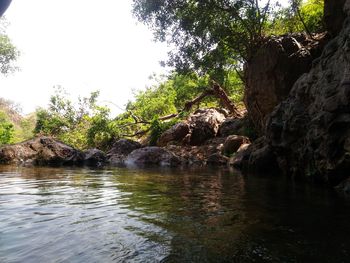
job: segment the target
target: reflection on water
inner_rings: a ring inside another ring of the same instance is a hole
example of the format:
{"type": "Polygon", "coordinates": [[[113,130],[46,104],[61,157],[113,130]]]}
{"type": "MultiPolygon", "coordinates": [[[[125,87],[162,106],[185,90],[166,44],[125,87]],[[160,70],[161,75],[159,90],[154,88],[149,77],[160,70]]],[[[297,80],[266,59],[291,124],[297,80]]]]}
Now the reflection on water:
{"type": "Polygon", "coordinates": [[[0,262],[190,262],[347,262],[350,250],[349,204],[327,189],[295,184],[280,178],[264,178],[253,176],[245,177],[229,170],[208,170],[198,171],[176,170],[137,170],[117,169],[103,170],[44,168],[20,168],[0,165],[0,262]]]}

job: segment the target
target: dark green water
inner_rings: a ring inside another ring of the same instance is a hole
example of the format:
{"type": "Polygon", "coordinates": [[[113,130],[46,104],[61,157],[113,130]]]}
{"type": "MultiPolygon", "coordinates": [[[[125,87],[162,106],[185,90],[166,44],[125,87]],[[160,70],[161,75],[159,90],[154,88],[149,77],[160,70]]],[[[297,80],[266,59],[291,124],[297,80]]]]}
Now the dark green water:
{"type": "Polygon", "coordinates": [[[222,170],[186,171],[108,169],[104,170],[37,168],[21,168],[0,166],[0,263],[15,262],[33,263],[44,262],[139,262],[350,262],[350,204],[328,189],[293,183],[281,178],[271,177],[243,176],[238,173],[222,170]]]}

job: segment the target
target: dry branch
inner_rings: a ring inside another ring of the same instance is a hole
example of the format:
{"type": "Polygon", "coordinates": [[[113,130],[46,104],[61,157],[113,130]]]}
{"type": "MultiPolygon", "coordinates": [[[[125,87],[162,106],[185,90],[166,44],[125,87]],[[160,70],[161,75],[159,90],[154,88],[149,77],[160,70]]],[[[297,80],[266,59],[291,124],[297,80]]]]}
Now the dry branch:
{"type": "MultiPolygon", "coordinates": [[[[190,111],[192,107],[196,104],[200,102],[205,98],[209,96],[213,96],[217,98],[221,102],[222,106],[226,108],[229,112],[229,113],[235,117],[241,117],[241,113],[238,110],[234,104],[230,99],[225,91],[219,84],[212,80],[211,83],[211,87],[204,90],[204,92],[190,101],[186,102],[184,108],[179,112],[160,117],[159,120],[164,121],[174,118],[178,117],[181,113],[190,111]]],[[[141,118],[137,116],[132,112],[130,110],[130,113],[135,122],[128,125],[122,125],[123,127],[141,124],[151,124],[151,122],[142,120],[141,118]]],[[[134,134],[127,134],[122,136],[129,137],[133,137],[142,136],[146,134],[150,131],[150,127],[149,129],[139,131],[134,134]]]]}

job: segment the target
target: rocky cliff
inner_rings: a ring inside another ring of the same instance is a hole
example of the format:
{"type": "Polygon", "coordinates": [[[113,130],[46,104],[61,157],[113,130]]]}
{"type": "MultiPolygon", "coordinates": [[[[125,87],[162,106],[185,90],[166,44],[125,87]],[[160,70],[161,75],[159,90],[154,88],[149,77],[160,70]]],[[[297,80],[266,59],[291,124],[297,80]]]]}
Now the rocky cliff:
{"type": "MultiPolygon", "coordinates": [[[[286,100],[280,103],[270,116],[267,124],[265,142],[259,149],[254,149],[249,158],[249,166],[253,168],[257,150],[265,149],[265,153],[258,157],[262,158],[272,154],[281,170],[291,175],[329,183],[335,186],[350,176],[350,17],[350,11],[346,9],[347,18],[340,33],[326,45],[320,58],[313,62],[313,66],[310,72],[300,77],[294,85],[286,100]]],[[[350,1],[346,1],[345,7],[350,6],[350,1]]]]}
{"type": "Polygon", "coordinates": [[[326,29],[332,36],[336,36],[340,31],[342,28],[343,23],[346,17],[346,12],[343,11],[344,3],[345,5],[346,0],[325,0],[324,3],[324,20],[326,28],[326,29]]]}
{"type": "Polygon", "coordinates": [[[279,103],[287,97],[294,83],[302,74],[310,71],[314,59],[320,56],[322,50],[327,39],[326,34],[319,34],[312,39],[303,34],[291,34],[282,36],[268,38],[262,46],[245,66],[245,86],[244,101],[251,120],[257,132],[261,134],[264,130],[268,116],[279,103]]]}

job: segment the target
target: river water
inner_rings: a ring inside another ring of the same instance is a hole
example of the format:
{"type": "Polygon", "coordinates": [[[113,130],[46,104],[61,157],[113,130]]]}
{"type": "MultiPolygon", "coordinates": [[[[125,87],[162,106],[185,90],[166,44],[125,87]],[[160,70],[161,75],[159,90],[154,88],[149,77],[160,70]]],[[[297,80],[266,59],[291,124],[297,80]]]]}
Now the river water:
{"type": "Polygon", "coordinates": [[[349,262],[350,250],[350,203],[327,188],[295,183],[279,177],[243,176],[234,171],[217,169],[195,170],[138,170],[118,168],[99,170],[76,168],[32,168],[0,166],[0,263],[22,262],[26,263],[55,262],[238,262],[349,262]]]}

